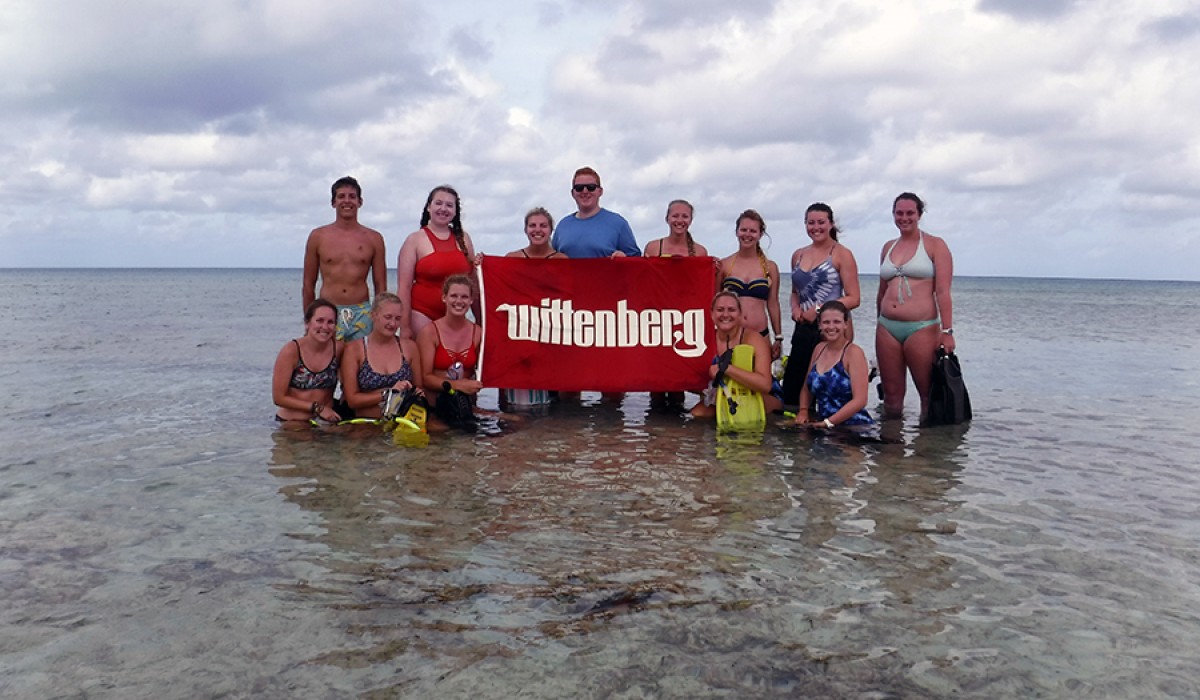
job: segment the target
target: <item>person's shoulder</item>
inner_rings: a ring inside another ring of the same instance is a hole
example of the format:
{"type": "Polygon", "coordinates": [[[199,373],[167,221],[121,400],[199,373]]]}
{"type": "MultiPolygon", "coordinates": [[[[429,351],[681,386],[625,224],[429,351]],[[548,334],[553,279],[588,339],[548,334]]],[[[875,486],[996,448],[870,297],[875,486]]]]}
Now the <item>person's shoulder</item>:
{"type": "Polygon", "coordinates": [[[309,242],[317,242],[329,234],[333,227],[333,224],[326,224],[313,228],[309,234],[309,242]]]}
{"type": "Polygon", "coordinates": [[[504,257],[511,258],[518,258],[523,257],[523,250],[515,250],[517,251],[512,251],[506,254],[504,257]]]}
{"type": "Polygon", "coordinates": [[[610,221],[619,222],[629,225],[626,219],[623,215],[611,210],[601,207],[597,215],[604,217],[610,221]]]}
{"type": "Polygon", "coordinates": [[[402,246],[404,246],[418,242],[426,239],[425,228],[420,228],[411,232],[405,236],[402,246]]]}
{"type": "Polygon", "coordinates": [[[931,245],[949,249],[943,238],[922,230],[922,233],[926,242],[926,246],[928,247],[931,245]]]}
{"type": "Polygon", "coordinates": [[[568,232],[577,228],[581,221],[576,215],[576,211],[561,218],[556,224],[553,231],[554,235],[558,235],[561,232],[568,232]]]}
{"type": "Polygon", "coordinates": [[[426,340],[434,340],[437,336],[437,332],[436,319],[422,328],[418,333],[416,338],[418,342],[422,342],[426,340]]]}

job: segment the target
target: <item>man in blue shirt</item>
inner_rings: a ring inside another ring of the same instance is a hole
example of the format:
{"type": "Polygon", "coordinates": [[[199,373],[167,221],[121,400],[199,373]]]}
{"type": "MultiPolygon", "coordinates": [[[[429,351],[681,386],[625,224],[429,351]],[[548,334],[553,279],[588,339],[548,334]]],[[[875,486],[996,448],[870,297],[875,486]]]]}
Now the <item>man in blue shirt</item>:
{"type": "Polygon", "coordinates": [[[603,191],[598,173],[590,167],[583,167],[576,171],[573,179],[572,196],[577,203],[578,211],[562,219],[555,229],[552,241],[553,247],[571,258],[583,258],[640,256],[641,252],[630,226],[621,215],[600,207],[599,201],[603,191]]]}

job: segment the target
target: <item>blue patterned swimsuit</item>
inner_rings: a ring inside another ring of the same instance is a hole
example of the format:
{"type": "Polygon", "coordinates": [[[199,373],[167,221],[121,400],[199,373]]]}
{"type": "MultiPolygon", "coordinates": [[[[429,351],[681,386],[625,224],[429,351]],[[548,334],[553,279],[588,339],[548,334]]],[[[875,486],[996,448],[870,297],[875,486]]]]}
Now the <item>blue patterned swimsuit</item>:
{"type": "MultiPolygon", "coordinates": [[[[822,420],[830,417],[852,400],[853,395],[851,379],[843,363],[846,348],[838,362],[825,373],[819,373],[814,362],[807,379],[810,391],[814,397],[817,417],[822,420]]],[[[849,426],[875,424],[873,420],[864,408],[840,424],[849,426]]]]}
{"type": "MultiPolygon", "coordinates": [[[[367,353],[367,338],[363,338],[363,361],[356,375],[360,391],[365,392],[391,388],[400,381],[414,381],[410,362],[401,349],[402,365],[396,372],[389,374],[381,374],[375,371],[370,365],[367,353]]],[[[399,338],[397,342],[399,346],[399,338]]]]}
{"type": "Polygon", "coordinates": [[[830,256],[810,270],[804,270],[798,266],[791,273],[793,288],[797,295],[802,308],[807,310],[823,304],[828,301],[839,299],[844,295],[843,285],[838,271],[832,262],[832,248],[830,256]]]}

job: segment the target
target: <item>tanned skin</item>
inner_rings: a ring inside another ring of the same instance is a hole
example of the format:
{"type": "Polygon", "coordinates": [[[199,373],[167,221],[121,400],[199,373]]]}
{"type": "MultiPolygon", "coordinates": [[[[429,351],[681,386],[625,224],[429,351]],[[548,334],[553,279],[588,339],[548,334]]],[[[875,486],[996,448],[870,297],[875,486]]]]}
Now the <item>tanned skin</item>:
{"type": "Polygon", "coordinates": [[[384,239],[380,233],[358,223],[358,212],[364,201],[355,186],[343,185],[333,192],[332,205],[336,213],[335,222],[312,230],[307,241],[304,262],[302,304],[305,308],[315,299],[318,275],[321,280],[321,296],[339,306],[358,304],[371,300],[371,292],[367,281],[369,276],[376,294],[386,291],[386,259],[384,239]]]}

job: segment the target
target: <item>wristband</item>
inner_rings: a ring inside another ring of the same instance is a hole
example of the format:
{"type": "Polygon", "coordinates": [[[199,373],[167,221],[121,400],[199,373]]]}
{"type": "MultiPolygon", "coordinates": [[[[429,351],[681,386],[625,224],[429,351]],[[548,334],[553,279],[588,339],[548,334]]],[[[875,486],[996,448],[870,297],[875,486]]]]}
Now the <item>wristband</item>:
{"type": "Polygon", "coordinates": [[[953,328],[944,328],[942,331],[943,334],[949,335],[953,336],[954,334],[953,328]]]}
{"type": "Polygon", "coordinates": [[[827,429],[832,429],[836,426],[827,418],[822,421],[827,429]]]}
{"type": "Polygon", "coordinates": [[[318,402],[313,402],[310,408],[311,415],[318,416],[322,409],[322,405],[318,402]]]}

